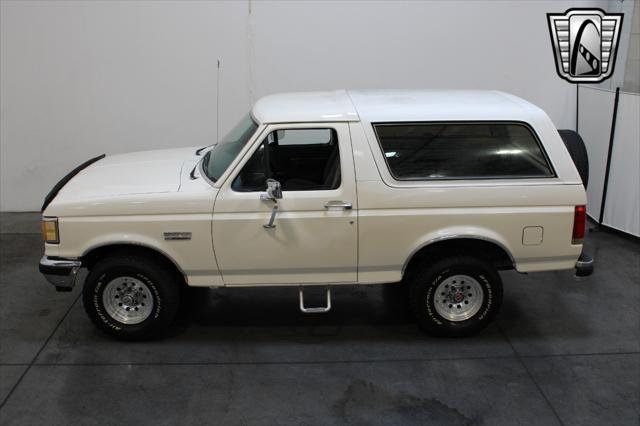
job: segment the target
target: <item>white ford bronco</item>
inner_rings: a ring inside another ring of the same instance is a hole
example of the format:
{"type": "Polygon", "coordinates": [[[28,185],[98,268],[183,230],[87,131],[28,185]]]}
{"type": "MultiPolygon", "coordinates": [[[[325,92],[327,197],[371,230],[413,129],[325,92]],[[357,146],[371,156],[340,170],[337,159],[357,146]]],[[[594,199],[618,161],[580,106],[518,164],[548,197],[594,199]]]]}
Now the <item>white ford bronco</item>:
{"type": "Polygon", "coordinates": [[[89,317],[99,328],[121,339],[140,339],[158,336],[175,320],[183,287],[299,286],[299,308],[304,312],[327,312],[331,306],[331,285],[398,283],[406,288],[410,309],[420,327],[433,335],[462,336],[479,331],[493,319],[502,301],[501,269],[525,272],[576,269],[576,275],[590,275],[594,261],[582,252],[585,224],[586,156],[576,133],[558,131],[543,110],[510,94],[490,91],[335,91],[329,92],[281,94],[263,97],[226,137],[211,146],[150,151],[92,158],[64,177],[46,197],[41,214],[45,251],[39,269],[59,291],[72,290],[80,268],[88,268],[82,298],[89,317]],[[306,285],[326,287],[326,305],[310,307],[303,302],[306,285]]]}

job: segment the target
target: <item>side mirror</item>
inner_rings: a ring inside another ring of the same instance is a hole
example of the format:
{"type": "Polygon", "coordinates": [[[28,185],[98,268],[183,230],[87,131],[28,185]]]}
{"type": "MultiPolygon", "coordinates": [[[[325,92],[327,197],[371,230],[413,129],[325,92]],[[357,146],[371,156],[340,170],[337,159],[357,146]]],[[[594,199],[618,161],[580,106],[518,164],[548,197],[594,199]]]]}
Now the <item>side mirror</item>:
{"type": "Polygon", "coordinates": [[[271,201],[274,203],[273,205],[269,222],[262,226],[266,229],[272,229],[276,227],[274,223],[276,216],[278,208],[277,200],[282,198],[282,194],[281,185],[277,180],[270,178],[266,180],[267,186],[266,193],[262,193],[259,198],[263,201],[271,201]]]}
{"type": "Polygon", "coordinates": [[[277,199],[282,199],[282,195],[281,184],[276,180],[271,178],[266,180],[267,185],[266,194],[268,198],[274,201],[279,200],[277,199]]]}

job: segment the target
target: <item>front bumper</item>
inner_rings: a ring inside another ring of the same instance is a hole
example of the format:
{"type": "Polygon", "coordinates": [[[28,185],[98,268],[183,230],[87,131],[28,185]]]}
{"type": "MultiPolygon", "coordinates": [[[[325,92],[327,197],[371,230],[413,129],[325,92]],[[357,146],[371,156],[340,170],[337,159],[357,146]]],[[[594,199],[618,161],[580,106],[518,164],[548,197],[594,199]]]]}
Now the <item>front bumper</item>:
{"type": "Polygon", "coordinates": [[[582,253],[576,263],[575,270],[575,277],[584,277],[589,276],[593,273],[594,269],[594,261],[592,257],[584,253],[582,253]]]}
{"type": "Polygon", "coordinates": [[[39,270],[51,284],[55,286],[57,291],[71,291],[75,284],[78,272],[82,266],[82,262],[78,260],[54,258],[43,256],[39,264],[39,270]]]}

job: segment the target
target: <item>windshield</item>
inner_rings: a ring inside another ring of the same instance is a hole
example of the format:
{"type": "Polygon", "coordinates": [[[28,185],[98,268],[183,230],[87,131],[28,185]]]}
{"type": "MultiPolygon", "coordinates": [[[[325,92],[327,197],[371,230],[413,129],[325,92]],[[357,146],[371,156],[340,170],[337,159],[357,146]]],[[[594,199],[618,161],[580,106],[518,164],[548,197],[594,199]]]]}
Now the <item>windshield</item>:
{"type": "Polygon", "coordinates": [[[207,152],[203,158],[203,169],[208,178],[214,182],[218,180],[255,132],[258,126],[248,113],[219,143],[214,145],[212,149],[207,152]]]}

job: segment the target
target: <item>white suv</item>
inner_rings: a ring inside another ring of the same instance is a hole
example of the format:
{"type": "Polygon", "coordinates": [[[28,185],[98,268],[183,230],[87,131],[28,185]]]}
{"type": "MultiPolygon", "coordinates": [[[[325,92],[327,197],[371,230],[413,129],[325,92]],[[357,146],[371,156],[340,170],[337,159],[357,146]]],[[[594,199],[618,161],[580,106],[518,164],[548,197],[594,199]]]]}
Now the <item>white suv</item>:
{"type": "MultiPolygon", "coordinates": [[[[468,91],[335,91],[331,92],[281,94],[263,97],[226,137],[212,146],[152,151],[95,158],[79,166],[54,187],[43,205],[44,254],[39,270],[60,290],[71,290],[80,267],[90,270],[82,289],[85,310],[98,327],[119,338],[136,339],[158,336],[175,318],[183,287],[300,286],[299,301],[302,312],[326,312],[331,308],[330,285],[396,283],[406,286],[411,309],[419,325],[431,335],[463,336],[480,330],[494,317],[502,301],[502,284],[498,271],[509,269],[530,272],[577,268],[578,276],[592,273],[592,259],[581,254],[585,223],[585,189],[580,175],[558,131],[543,111],[520,98],[500,92],[468,91]],[[326,286],[327,305],[313,308],[304,305],[304,286],[326,286]]],[[[570,151],[585,149],[570,144],[570,151]]]]}

